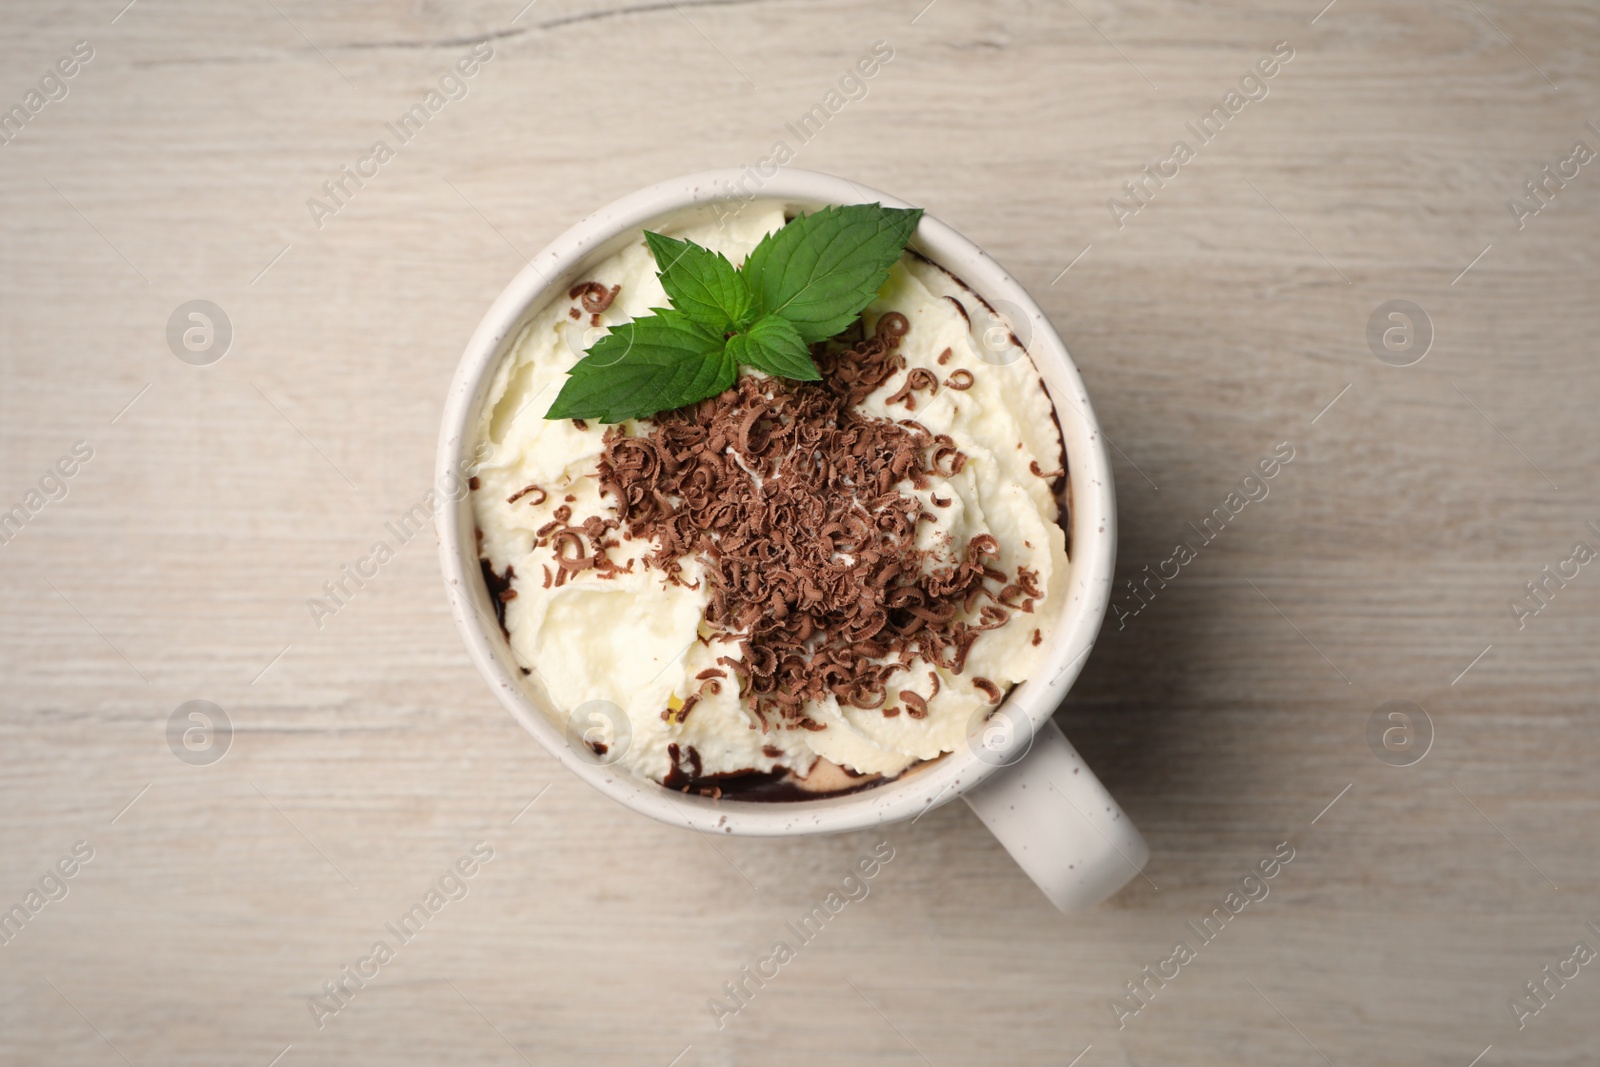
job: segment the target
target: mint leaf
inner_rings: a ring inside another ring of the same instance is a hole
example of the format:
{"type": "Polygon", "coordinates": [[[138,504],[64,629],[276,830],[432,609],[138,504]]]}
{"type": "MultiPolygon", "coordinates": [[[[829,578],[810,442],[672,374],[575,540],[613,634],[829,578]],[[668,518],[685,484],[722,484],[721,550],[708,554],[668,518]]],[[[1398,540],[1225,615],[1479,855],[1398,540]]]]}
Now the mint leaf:
{"type": "Polygon", "coordinates": [[[899,209],[872,204],[830,207],[796,219],[764,238],[748,257],[741,271],[762,315],[780,315],[794,324],[806,344],[824,340],[842,331],[873,298],[914,231],[922,213],[921,209],[899,209]]]}
{"type": "Polygon", "coordinates": [[[811,358],[808,348],[795,325],[779,315],[767,315],[754,323],[747,332],[733,336],[726,343],[726,352],[740,364],[753,366],[773,376],[810,381],[821,380],[821,375],[811,358]]]}
{"type": "Polygon", "coordinates": [[[658,309],[656,314],[621,324],[602,337],[574,367],[545,419],[592,418],[605,423],[615,423],[679,407],[713,396],[732,386],[737,376],[737,364],[725,351],[721,337],[678,312],[658,309]]]}
{"type": "Polygon", "coordinates": [[[922,209],[899,209],[872,204],[830,207],[796,219],[764,238],[738,270],[722,255],[694,243],[646,231],[644,237],[658,265],[660,281],[673,306],[616,327],[600,339],[575,366],[546,414],[547,419],[592,418],[610,424],[682,407],[716,395],[735,384],[740,365],[749,365],[775,376],[805,381],[822,379],[807,346],[834,336],[852,323],[881,287],[922,217],[922,209]]]}
{"type": "Polygon", "coordinates": [[[645,239],[660,269],[659,278],[674,308],[695,321],[720,333],[732,328],[744,328],[752,317],[752,295],[745,281],[726,258],[697,244],[646,231],[645,239]]]}

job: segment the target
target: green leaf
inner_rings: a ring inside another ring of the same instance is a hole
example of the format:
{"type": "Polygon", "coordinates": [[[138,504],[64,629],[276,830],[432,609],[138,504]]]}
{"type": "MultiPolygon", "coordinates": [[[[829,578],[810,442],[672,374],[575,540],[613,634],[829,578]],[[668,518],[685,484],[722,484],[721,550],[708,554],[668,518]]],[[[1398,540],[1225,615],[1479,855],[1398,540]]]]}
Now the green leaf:
{"type": "Polygon", "coordinates": [[[739,364],[753,366],[771,375],[798,380],[815,381],[822,378],[811,358],[808,348],[795,325],[779,315],[767,315],[754,323],[747,332],[735,335],[726,342],[726,350],[739,364]]]}
{"type": "Polygon", "coordinates": [[[794,220],[761,241],[738,271],[724,256],[694,243],[646,231],[645,239],[659,267],[661,283],[673,306],[613,328],[575,365],[545,417],[551,419],[586,418],[612,423],[685,406],[716,395],[735,384],[739,365],[751,365],[775,376],[808,381],[821,380],[807,346],[834,336],[850,324],[877,293],[920,220],[923,211],[870,204],[828,208],[794,220]]]}
{"type": "Polygon", "coordinates": [[[619,325],[593,345],[586,356],[575,365],[545,419],[591,418],[607,424],[681,407],[715,395],[730,387],[737,378],[737,363],[726,353],[721,337],[676,311],[658,309],[656,313],[619,325]]]}
{"type": "Polygon", "coordinates": [[[741,271],[755,298],[757,310],[763,315],[781,315],[795,325],[804,343],[822,341],[842,331],[876,295],[920,220],[922,209],[898,209],[869,204],[829,207],[794,220],[763,239],[747,259],[741,271]]]}
{"type": "Polygon", "coordinates": [[[693,320],[718,332],[746,327],[752,317],[753,297],[745,281],[722,254],[713,252],[697,244],[646,231],[645,239],[660,269],[659,278],[674,308],[693,320]]]}

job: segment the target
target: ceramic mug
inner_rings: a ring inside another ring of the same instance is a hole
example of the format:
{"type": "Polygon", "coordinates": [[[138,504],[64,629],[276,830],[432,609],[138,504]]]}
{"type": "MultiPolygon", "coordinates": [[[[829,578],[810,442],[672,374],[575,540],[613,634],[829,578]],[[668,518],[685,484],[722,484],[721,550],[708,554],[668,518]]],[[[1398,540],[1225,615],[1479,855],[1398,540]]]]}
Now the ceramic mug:
{"type": "MultiPolygon", "coordinates": [[[[910,246],[966,283],[1030,352],[1054,403],[1066,450],[1069,490],[1069,595],[1038,675],[1014,687],[992,716],[975,715],[967,744],[878,787],[846,795],[790,802],[714,799],[673,791],[598,759],[552,719],[533,679],[524,678],[497,623],[479,563],[471,498],[449,500],[437,516],[441,563],[456,622],[474,663],[515,718],[573,773],[623,805],[667,823],[696,831],[768,836],[841,832],[907,820],[960,795],[1058,908],[1065,911],[1091,906],[1116,892],[1144,866],[1149,850],[1139,833],[1051,719],[1082,668],[1107,610],[1115,560],[1116,532],[1113,481],[1106,450],[1080,377],[1060,338],[1024,289],[984,252],[933,216],[924,214],[910,246]]],[[[581,220],[533,258],[493,303],[467,344],[445,404],[436,468],[444,485],[471,461],[480,409],[496,370],[531,317],[605,259],[666,217],[697,209],[715,215],[738,210],[751,195],[808,211],[828,205],[873,202],[908,208],[904,201],[822,173],[783,169],[752,192],[736,186],[746,171],[711,171],[665,181],[631,194],[581,220]]]]}

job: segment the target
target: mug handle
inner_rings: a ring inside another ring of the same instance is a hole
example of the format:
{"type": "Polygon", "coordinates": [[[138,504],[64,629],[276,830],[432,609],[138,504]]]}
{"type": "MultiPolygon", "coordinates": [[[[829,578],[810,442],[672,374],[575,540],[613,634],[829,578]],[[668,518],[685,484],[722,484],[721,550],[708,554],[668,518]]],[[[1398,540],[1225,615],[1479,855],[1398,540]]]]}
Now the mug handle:
{"type": "Polygon", "coordinates": [[[1141,871],[1149,857],[1149,848],[1141,834],[1051,719],[1039,728],[1026,755],[1015,764],[995,772],[963,796],[978,817],[1059,910],[1069,912],[1091,907],[1113,895],[1141,871]]]}

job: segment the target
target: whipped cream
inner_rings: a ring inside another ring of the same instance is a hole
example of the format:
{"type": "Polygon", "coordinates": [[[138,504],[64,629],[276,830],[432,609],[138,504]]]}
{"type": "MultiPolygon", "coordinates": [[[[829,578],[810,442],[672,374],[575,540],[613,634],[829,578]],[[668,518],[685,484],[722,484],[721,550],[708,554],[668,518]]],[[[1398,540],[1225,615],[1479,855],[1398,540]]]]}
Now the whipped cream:
{"type": "MultiPolygon", "coordinates": [[[[730,684],[704,692],[696,675],[742,656],[736,635],[717,634],[702,625],[710,598],[704,567],[692,556],[682,559],[681,585],[644,562],[656,544],[617,533],[608,557],[632,573],[580,571],[555,585],[557,545],[537,546],[537,531],[556,521],[561,507],[573,526],[592,516],[616,518],[615,502],[600,492],[599,465],[608,426],[543,418],[571,368],[605,329],[669,304],[641,234],[586,275],[617,295],[596,318],[563,292],[531,318],[497,372],[479,418],[478,440],[491,446],[472,493],[483,558],[514,594],[503,605],[511,649],[559,726],[591,701],[607,701],[627,716],[626,731],[595,720],[608,756],[635,773],[660,782],[673,774],[691,748],[695,778],[786,770],[811,788],[836,789],[858,775],[892,776],[961,745],[979,708],[991,707],[992,694],[972,680],[985,679],[1002,691],[1028,677],[1048,645],[1064,603],[1069,564],[1052,483],[1063,465],[1060,432],[1037,370],[979,299],[949,274],[911,253],[904,254],[864,316],[869,325],[894,310],[911,324],[898,349],[907,363],[855,408],[861,415],[915,420],[934,434],[948,434],[968,459],[959,472],[916,489],[907,480],[894,488],[920,500],[934,519],[918,524],[918,547],[929,550],[928,570],[955,561],[971,538],[988,533],[1001,545],[995,567],[1010,574],[1023,566],[1036,573],[1043,600],[973,642],[961,674],[923,662],[889,679],[886,708],[897,706],[902,690],[925,698],[928,714],[923,719],[842,705],[832,698],[805,703],[804,711],[822,730],[763,726],[730,684]],[[947,384],[932,395],[919,390],[914,411],[891,401],[918,367],[947,384]],[[701,696],[684,722],[663,718],[693,693],[701,696]]],[[[782,203],[754,202],[719,223],[688,214],[658,230],[721,252],[738,265],[765,235],[786,223],[782,203]]],[[[981,603],[958,617],[977,622],[981,603]]],[[[624,423],[631,434],[650,423],[624,423]]]]}

